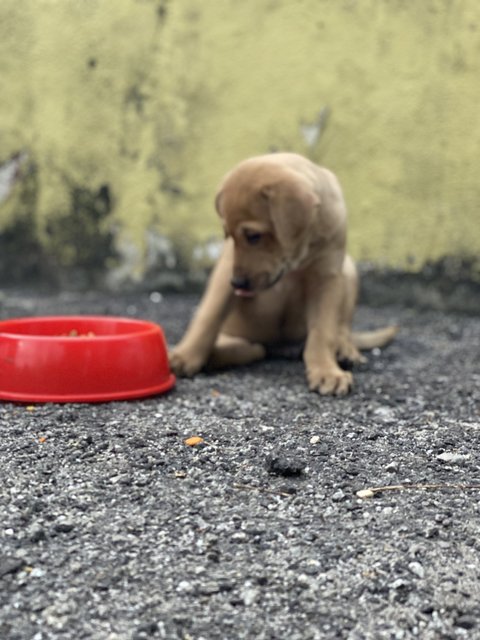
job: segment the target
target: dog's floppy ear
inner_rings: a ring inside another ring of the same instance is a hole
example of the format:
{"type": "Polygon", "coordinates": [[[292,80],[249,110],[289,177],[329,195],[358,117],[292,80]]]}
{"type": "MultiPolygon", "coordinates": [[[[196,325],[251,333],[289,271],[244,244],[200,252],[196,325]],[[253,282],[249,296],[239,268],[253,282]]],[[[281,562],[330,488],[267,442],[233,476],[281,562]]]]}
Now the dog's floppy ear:
{"type": "Polygon", "coordinates": [[[281,245],[285,247],[298,243],[308,231],[320,204],[320,198],[307,183],[293,181],[283,181],[261,188],[261,198],[268,202],[271,221],[274,227],[276,235],[281,245]]]}
{"type": "Polygon", "coordinates": [[[223,191],[221,188],[216,195],[214,203],[215,203],[215,208],[217,212],[220,217],[224,217],[221,211],[221,199],[223,191]]]}

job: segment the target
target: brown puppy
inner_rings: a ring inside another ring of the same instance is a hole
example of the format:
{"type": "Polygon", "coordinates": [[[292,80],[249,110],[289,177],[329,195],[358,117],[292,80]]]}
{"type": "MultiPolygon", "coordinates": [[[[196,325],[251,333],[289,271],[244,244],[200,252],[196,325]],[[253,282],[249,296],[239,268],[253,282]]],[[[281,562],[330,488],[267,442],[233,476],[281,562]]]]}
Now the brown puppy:
{"type": "Polygon", "coordinates": [[[352,334],[351,327],[358,287],[355,265],[345,251],[347,214],[344,199],[337,179],[331,172],[294,153],[279,153],[247,159],[232,170],[224,179],[216,199],[216,207],[223,222],[226,238],[223,252],[213,271],[202,301],[184,337],[170,354],[170,363],[173,371],[180,375],[192,376],[205,366],[216,368],[244,364],[263,359],[266,354],[266,347],[305,340],[304,359],[309,388],[322,394],[344,395],[351,389],[352,375],[338,366],[338,360],[363,361],[358,349],[382,346],[393,338],[397,328],[392,327],[365,334],[352,334]]]}

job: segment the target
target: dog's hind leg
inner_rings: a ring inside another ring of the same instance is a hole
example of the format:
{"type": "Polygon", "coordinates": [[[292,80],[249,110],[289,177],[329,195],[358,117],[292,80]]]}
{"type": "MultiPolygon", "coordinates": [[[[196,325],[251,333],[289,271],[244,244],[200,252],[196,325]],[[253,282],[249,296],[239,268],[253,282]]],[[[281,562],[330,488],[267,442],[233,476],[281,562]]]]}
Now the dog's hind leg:
{"type": "Polygon", "coordinates": [[[342,272],[344,293],[343,298],[338,336],[337,357],[340,362],[358,363],[365,362],[366,359],[362,356],[353,340],[352,333],[352,323],[358,296],[358,291],[359,285],[356,267],[351,257],[347,255],[345,258],[342,272]]]}
{"type": "Polygon", "coordinates": [[[266,350],[264,346],[258,343],[251,343],[243,338],[224,334],[219,334],[207,364],[207,369],[219,369],[228,367],[246,365],[264,359],[266,355],[266,350]]]}

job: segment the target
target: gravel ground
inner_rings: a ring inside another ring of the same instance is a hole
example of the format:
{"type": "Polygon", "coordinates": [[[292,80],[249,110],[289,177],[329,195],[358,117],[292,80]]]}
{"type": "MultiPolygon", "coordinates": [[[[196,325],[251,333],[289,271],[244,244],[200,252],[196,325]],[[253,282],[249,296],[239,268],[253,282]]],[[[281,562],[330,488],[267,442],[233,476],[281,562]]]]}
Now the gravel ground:
{"type": "MultiPolygon", "coordinates": [[[[368,363],[357,370],[355,392],[345,399],[322,398],[307,391],[301,361],[277,359],[242,369],[180,381],[170,394],[139,401],[92,405],[18,405],[0,402],[0,638],[4,640],[91,639],[99,640],[184,639],[325,639],[480,638],[480,503],[480,413],[479,368],[480,322],[477,318],[435,314],[395,308],[359,309],[357,325],[362,328],[398,321],[403,330],[389,348],[370,354],[368,363]],[[360,499],[355,492],[372,487],[391,487],[360,499]],[[188,447],[183,440],[195,434],[205,441],[188,447]]],[[[33,295],[10,291],[0,302],[0,317],[62,313],[94,313],[129,315],[159,321],[172,344],[181,336],[197,298],[180,296],[33,295]]]]}

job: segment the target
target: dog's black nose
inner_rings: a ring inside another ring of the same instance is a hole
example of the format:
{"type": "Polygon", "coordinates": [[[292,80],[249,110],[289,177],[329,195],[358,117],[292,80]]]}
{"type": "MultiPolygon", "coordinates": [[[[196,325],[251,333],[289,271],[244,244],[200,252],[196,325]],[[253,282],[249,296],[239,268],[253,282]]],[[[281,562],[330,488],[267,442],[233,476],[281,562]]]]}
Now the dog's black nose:
{"type": "Polygon", "coordinates": [[[251,283],[248,277],[244,276],[236,276],[231,279],[231,284],[234,289],[237,289],[249,291],[251,288],[251,283]]]}

